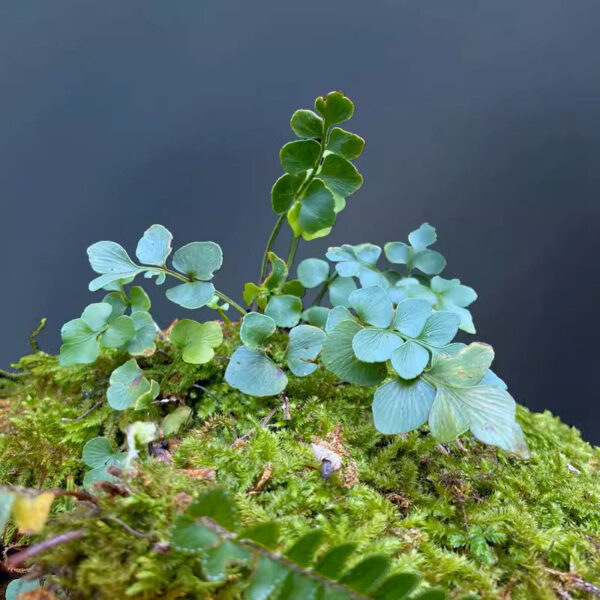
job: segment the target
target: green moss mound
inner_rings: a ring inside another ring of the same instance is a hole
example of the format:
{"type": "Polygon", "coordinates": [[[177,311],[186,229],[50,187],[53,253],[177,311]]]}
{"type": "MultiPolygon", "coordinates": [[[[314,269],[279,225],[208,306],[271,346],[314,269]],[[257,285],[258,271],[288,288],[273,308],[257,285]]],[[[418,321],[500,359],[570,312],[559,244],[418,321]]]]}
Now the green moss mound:
{"type": "MultiPolygon", "coordinates": [[[[162,396],[172,401],[153,405],[147,413],[115,413],[103,401],[110,372],[126,358],[107,352],[94,365],[61,368],[56,357],[38,352],[18,362],[19,375],[0,378],[0,485],[17,485],[43,489],[66,488],[70,480],[80,486],[86,469],[80,458],[84,443],[99,434],[108,437],[116,447],[124,443],[123,431],[131,420],[157,420],[183,402],[194,409],[194,417],[169,444],[171,463],[149,458],[118,493],[102,491],[98,507],[63,497],[55,503],[54,514],[39,539],[83,527],[89,534],[37,556],[34,569],[50,575],[72,598],[238,598],[244,586],[243,572],[233,572],[226,583],[206,581],[199,559],[164,550],[174,519],[196,493],[216,485],[232,492],[246,524],[277,520],[289,545],[302,534],[319,526],[331,544],[352,540],[360,545],[357,558],[376,551],[392,558],[395,570],[420,572],[426,585],[442,585],[457,597],[469,592],[480,598],[520,599],[586,597],[585,585],[600,583],[600,450],[581,440],[579,433],[548,413],[537,414],[519,406],[518,417],[531,449],[532,458],[526,462],[466,437],[448,445],[438,445],[424,429],[400,436],[383,436],[373,428],[370,407],[372,390],[342,384],[326,373],[289,381],[289,414],[280,407],[280,398],[250,399],[223,383],[224,359],[201,367],[186,365],[166,347],[139,363],[161,386],[162,396]],[[316,441],[347,451],[343,468],[326,481],[310,445],[316,441]]],[[[4,534],[4,545],[23,543],[10,527],[4,534]]],[[[230,328],[221,356],[236,343],[237,333],[230,328]]]]}

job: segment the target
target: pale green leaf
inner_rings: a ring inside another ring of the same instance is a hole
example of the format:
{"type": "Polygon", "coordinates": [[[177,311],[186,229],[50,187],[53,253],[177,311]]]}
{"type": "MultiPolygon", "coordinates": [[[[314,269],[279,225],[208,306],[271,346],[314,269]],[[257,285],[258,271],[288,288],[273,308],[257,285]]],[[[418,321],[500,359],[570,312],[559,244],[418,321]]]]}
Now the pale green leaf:
{"type": "Polygon", "coordinates": [[[437,239],[436,229],[427,223],[423,223],[417,230],[411,232],[408,237],[410,244],[416,249],[426,248],[435,243],[437,239]]]}
{"type": "Polygon", "coordinates": [[[429,361],[429,353],[425,348],[414,342],[409,340],[397,348],[391,355],[391,362],[392,366],[398,375],[404,379],[413,379],[422,373],[429,361]]]}
{"type": "Polygon", "coordinates": [[[122,314],[110,323],[106,331],[101,338],[101,343],[104,347],[111,348],[119,348],[129,341],[135,332],[135,325],[133,319],[130,317],[122,314]]]}
{"type": "Polygon", "coordinates": [[[112,312],[112,307],[101,301],[100,303],[94,303],[87,306],[82,313],[81,318],[90,328],[96,331],[99,331],[107,324],[112,312]]]}
{"type": "Polygon", "coordinates": [[[215,288],[212,283],[201,281],[196,281],[181,284],[167,290],[166,295],[169,300],[187,309],[197,309],[203,307],[211,301],[215,292],[215,288]]]}
{"type": "Polygon", "coordinates": [[[276,331],[276,323],[271,317],[257,312],[250,312],[244,316],[240,330],[240,339],[249,349],[257,349],[276,331]]]}
{"type": "Polygon", "coordinates": [[[439,252],[427,249],[415,253],[413,257],[411,266],[420,270],[427,275],[434,275],[440,273],[446,267],[446,260],[439,252]]]}
{"type": "Polygon", "coordinates": [[[171,341],[176,348],[182,353],[182,357],[185,362],[193,364],[203,364],[209,362],[214,356],[214,349],[220,346],[223,341],[223,335],[221,327],[219,323],[215,321],[210,321],[201,324],[193,320],[183,319],[174,324],[169,336],[171,341]]]}
{"type": "Polygon", "coordinates": [[[11,492],[6,491],[0,489],[0,536],[2,533],[5,525],[11,514],[12,510],[12,506],[14,501],[15,495],[11,492]]]}
{"type": "Polygon", "coordinates": [[[158,329],[149,313],[142,311],[137,311],[131,314],[135,329],[135,332],[128,342],[125,348],[130,355],[142,355],[147,356],[152,354],[155,349],[155,340],[158,329]]]}
{"type": "Polygon", "coordinates": [[[386,367],[384,363],[367,363],[357,360],[352,345],[353,337],[362,329],[359,324],[350,320],[342,320],[328,334],[324,344],[321,361],[326,368],[341,379],[357,385],[372,386],[379,384],[386,377],[386,367]]]}
{"type": "Polygon", "coordinates": [[[8,584],[5,593],[5,600],[17,600],[23,597],[23,595],[27,593],[42,588],[41,580],[39,579],[30,580],[25,578],[18,578],[20,579],[15,579],[8,584]]]}
{"type": "Polygon", "coordinates": [[[299,322],[302,311],[302,302],[298,297],[290,295],[273,296],[269,301],[265,310],[265,314],[273,319],[278,327],[292,328],[299,322]]]}
{"type": "Polygon", "coordinates": [[[222,251],[219,245],[213,242],[208,241],[206,242],[193,242],[183,246],[174,253],[172,263],[175,269],[191,278],[208,281],[213,277],[215,271],[221,268],[223,260],[223,256],[222,251]]]}
{"type": "Polygon", "coordinates": [[[82,460],[88,467],[93,468],[101,467],[111,463],[115,454],[109,440],[104,437],[97,437],[88,441],[84,446],[82,452],[82,460]]]}
{"type": "Polygon", "coordinates": [[[316,364],[309,362],[315,359],[321,351],[325,338],[325,333],[319,328],[309,325],[298,325],[289,332],[289,343],[286,352],[286,360],[290,369],[295,376],[304,376],[314,372],[317,368],[316,364]]]}
{"type": "Polygon", "coordinates": [[[474,386],[481,382],[484,378],[494,358],[494,352],[491,346],[483,343],[475,342],[463,348],[457,353],[452,356],[438,356],[433,364],[429,374],[436,379],[453,386],[474,386]]]}
{"type": "Polygon", "coordinates": [[[143,236],[139,241],[136,250],[136,255],[139,261],[144,264],[158,266],[164,266],[167,259],[171,251],[172,234],[163,225],[155,224],[146,230],[143,236]]]}
{"type": "Polygon", "coordinates": [[[302,320],[306,321],[311,325],[324,329],[326,325],[331,308],[319,306],[313,306],[303,311],[302,316],[302,320]]]}
{"type": "Polygon", "coordinates": [[[468,430],[470,422],[467,408],[456,394],[456,389],[441,385],[438,386],[434,401],[429,416],[429,425],[431,432],[435,439],[441,442],[448,442],[453,440],[468,430]]]}
{"type": "Polygon", "coordinates": [[[113,291],[108,294],[103,298],[102,303],[108,304],[112,307],[112,311],[110,316],[108,320],[109,323],[118,317],[124,314],[129,307],[129,302],[123,297],[122,293],[113,291]]]}
{"type": "Polygon", "coordinates": [[[386,329],[381,329],[367,328],[359,331],[354,337],[352,341],[352,346],[356,357],[361,361],[370,363],[377,362],[384,362],[390,359],[394,350],[400,346],[403,342],[402,338],[394,332],[386,329]]]}
{"type": "Polygon", "coordinates": [[[384,249],[386,257],[392,264],[408,264],[412,258],[413,252],[410,246],[402,242],[390,242],[384,245],[384,249]]]}
{"type": "Polygon", "coordinates": [[[79,318],[70,321],[64,324],[61,329],[61,336],[64,343],[60,348],[60,365],[67,366],[77,364],[88,364],[94,362],[100,353],[100,347],[97,339],[98,333],[90,328],[89,325],[79,318]]]}
{"type": "Polygon", "coordinates": [[[145,396],[154,394],[155,390],[148,379],[143,376],[143,372],[139,367],[135,359],[131,359],[116,369],[112,372],[109,381],[110,385],[107,391],[107,399],[110,406],[116,410],[124,410],[128,408],[133,407],[145,396]]]}
{"type": "MultiPolygon", "coordinates": [[[[151,307],[151,302],[149,296],[141,286],[132,286],[129,292],[129,299],[131,307],[132,312],[141,311],[149,311],[151,307]]],[[[114,315],[114,308],[113,313],[114,315]]]]}
{"type": "Polygon", "coordinates": [[[164,417],[161,423],[160,428],[164,436],[167,437],[177,433],[180,429],[190,418],[193,411],[189,406],[178,406],[175,410],[164,417]]]}
{"type": "Polygon", "coordinates": [[[361,320],[375,327],[381,328],[385,328],[389,326],[391,322],[393,314],[393,306],[385,290],[379,286],[369,286],[357,290],[351,293],[348,300],[350,304],[356,311],[361,320]]]}
{"type": "Polygon", "coordinates": [[[258,350],[252,350],[242,345],[235,351],[231,357],[225,373],[225,379],[228,384],[246,394],[253,396],[270,396],[279,394],[284,390],[287,384],[287,378],[281,369],[266,356],[258,350]]]}
{"type": "Polygon", "coordinates": [[[101,275],[88,284],[90,291],[96,291],[108,284],[117,280],[136,276],[145,269],[137,265],[132,261],[124,248],[115,242],[109,241],[101,241],[90,246],[87,250],[90,264],[93,270],[101,275]]]}

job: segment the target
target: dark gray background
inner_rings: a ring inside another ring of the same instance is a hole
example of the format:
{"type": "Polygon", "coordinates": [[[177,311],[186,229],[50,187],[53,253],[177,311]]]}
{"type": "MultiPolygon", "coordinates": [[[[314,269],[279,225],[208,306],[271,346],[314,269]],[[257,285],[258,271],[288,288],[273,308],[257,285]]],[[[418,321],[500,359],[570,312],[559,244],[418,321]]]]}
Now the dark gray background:
{"type": "MultiPolygon", "coordinates": [[[[0,5],[0,163],[2,279],[0,365],[5,366],[28,349],[27,336],[44,314],[49,324],[40,341],[46,350],[57,351],[59,327],[95,298],[85,290],[91,275],[84,249],[98,239],[115,239],[131,250],[147,225],[158,221],[172,229],[178,243],[212,238],[225,248],[225,264],[216,281],[219,288],[238,297],[244,281],[256,279],[259,259],[273,220],[268,189],[280,173],[276,151],[291,136],[287,123],[293,109],[310,106],[314,97],[333,89],[343,89],[358,105],[351,128],[367,139],[367,149],[358,164],[366,184],[349,202],[330,238],[301,246],[300,256],[320,255],[329,244],[401,240],[424,220],[438,226],[441,250],[450,261],[445,276],[458,276],[481,296],[473,308],[479,338],[493,344],[497,352],[496,371],[507,380],[516,399],[536,409],[550,408],[598,443],[598,270],[600,126],[600,3],[596,0],[408,1],[300,0],[295,2],[235,0],[160,1],[4,0],[0,5]]],[[[157,300],[154,314],[163,325],[183,309],[157,300]]]]}

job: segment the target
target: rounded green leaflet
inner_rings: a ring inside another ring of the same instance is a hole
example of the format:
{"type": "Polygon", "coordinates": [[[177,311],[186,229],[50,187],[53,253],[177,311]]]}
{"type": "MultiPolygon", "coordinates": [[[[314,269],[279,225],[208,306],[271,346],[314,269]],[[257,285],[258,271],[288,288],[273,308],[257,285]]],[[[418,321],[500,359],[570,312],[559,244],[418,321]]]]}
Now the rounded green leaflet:
{"type": "Polygon", "coordinates": [[[315,99],[315,109],[325,120],[328,126],[342,123],[348,120],[353,116],[354,110],[354,105],[351,100],[338,91],[328,93],[325,97],[319,97],[315,99]]]}
{"type": "Polygon", "coordinates": [[[145,291],[141,286],[133,286],[129,291],[129,296],[131,307],[132,312],[141,311],[149,311],[151,307],[151,302],[149,297],[145,291]]]}
{"type": "Polygon", "coordinates": [[[396,378],[377,389],[374,395],[372,406],[375,428],[382,433],[389,434],[406,433],[420,426],[426,422],[436,393],[433,387],[421,379],[408,381],[396,378]]]}
{"type": "Polygon", "coordinates": [[[323,119],[310,110],[301,109],[296,111],[295,111],[291,118],[290,123],[291,129],[298,137],[305,138],[322,138],[324,126],[323,119]]]}
{"type": "Polygon", "coordinates": [[[167,290],[166,295],[169,300],[187,309],[197,309],[203,307],[211,301],[215,292],[215,288],[212,283],[203,281],[195,281],[181,284],[167,290]]]}
{"type": "Polygon", "coordinates": [[[214,357],[214,349],[220,346],[223,341],[223,336],[221,327],[219,323],[215,321],[210,321],[202,324],[192,320],[186,319],[182,319],[175,324],[170,333],[169,337],[174,346],[182,353],[182,357],[185,362],[192,364],[203,364],[209,362],[214,357]]]}
{"type": "Polygon", "coordinates": [[[292,295],[302,298],[306,292],[305,288],[299,280],[289,280],[283,284],[281,289],[283,294],[292,295]]]}
{"type": "Polygon", "coordinates": [[[356,358],[364,362],[374,363],[375,362],[384,362],[390,359],[394,350],[404,343],[402,339],[397,333],[386,329],[367,328],[359,331],[354,337],[352,341],[352,345],[356,358]]]}
{"type": "Polygon", "coordinates": [[[411,298],[402,301],[397,304],[394,317],[393,327],[401,333],[409,337],[416,338],[422,332],[428,318],[432,313],[431,305],[426,301],[422,299],[415,299],[411,298]]]}
{"type": "Polygon", "coordinates": [[[263,284],[265,288],[272,291],[280,288],[286,280],[288,273],[287,263],[273,252],[269,252],[267,256],[270,266],[270,271],[263,284]]]}
{"type": "Polygon", "coordinates": [[[391,362],[392,366],[398,375],[404,379],[412,379],[421,374],[426,367],[429,361],[429,354],[428,350],[416,343],[409,340],[404,343],[394,350],[391,356],[391,362]]]}
{"type": "Polygon", "coordinates": [[[328,141],[326,146],[326,150],[350,160],[357,158],[363,151],[365,143],[364,139],[357,135],[349,132],[335,126],[330,132],[328,141]]]}
{"type": "Polygon", "coordinates": [[[273,186],[271,192],[271,196],[272,208],[276,214],[282,214],[288,211],[292,206],[295,200],[298,191],[305,178],[305,174],[295,175],[287,173],[280,177],[273,186]]]}
{"type": "Polygon", "coordinates": [[[111,445],[108,439],[104,437],[97,437],[88,441],[84,446],[82,452],[82,461],[91,469],[104,466],[112,460],[115,454],[111,445]]]}
{"type": "Polygon", "coordinates": [[[145,270],[132,261],[124,248],[115,242],[109,241],[102,241],[92,244],[87,250],[90,264],[93,270],[102,275],[91,281],[89,287],[90,291],[96,291],[100,289],[104,286],[116,280],[135,276],[145,270]]]}
{"type": "Polygon", "coordinates": [[[354,321],[348,320],[342,320],[329,333],[324,343],[321,359],[322,364],[330,371],[343,380],[357,385],[372,386],[381,383],[387,374],[385,363],[367,363],[357,360],[352,345],[353,338],[361,329],[360,325],[354,321]]]}
{"type": "Polygon", "coordinates": [[[131,317],[124,315],[119,316],[110,323],[106,331],[102,336],[100,340],[102,345],[107,348],[119,348],[128,342],[135,333],[135,325],[134,321],[131,317]]]}
{"type": "Polygon", "coordinates": [[[431,290],[437,295],[436,306],[437,310],[445,310],[456,313],[460,320],[459,328],[469,333],[475,333],[475,328],[473,322],[472,315],[466,307],[477,299],[477,294],[472,288],[461,284],[459,279],[454,279],[448,280],[438,276],[434,276],[431,281],[431,290]]]}
{"type": "Polygon", "coordinates": [[[170,231],[160,224],[154,224],[147,229],[142,237],[139,241],[136,250],[136,255],[139,261],[144,264],[158,266],[164,266],[169,255],[172,249],[171,244],[173,237],[170,231]]]}
{"type": "Polygon", "coordinates": [[[102,302],[111,305],[112,311],[108,321],[110,323],[119,316],[124,314],[129,306],[128,302],[124,299],[122,294],[118,292],[111,292],[103,298],[102,302]]]}
{"type": "Polygon", "coordinates": [[[328,288],[328,294],[330,302],[333,307],[341,306],[346,307],[350,306],[349,299],[350,294],[357,289],[356,284],[352,277],[337,277],[330,282],[328,288]]]}
{"type": "Polygon", "coordinates": [[[344,158],[335,154],[328,154],[324,159],[320,169],[317,175],[318,179],[322,180],[332,192],[346,198],[356,192],[362,186],[363,178],[351,162],[344,158]]]}
{"type": "Polygon", "coordinates": [[[60,348],[60,356],[59,361],[62,366],[67,366],[77,364],[88,364],[94,362],[100,353],[100,347],[97,340],[98,332],[91,329],[82,319],[78,318],[70,321],[64,324],[61,329],[61,336],[64,343],[60,348]]]}
{"type": "Polygon", "coordinates": [[[116,369],[112,372],[109,381],[110,385],[107,391],[107,399],[110,406],[116,410],[124,410],[135,406],[144,396],[149,395],[156,397],[158,390],[143,376],[143,372],[139,367],[135,359],[131,359],[116,369]]]}
{"type": "Polygon", "coordinates": [[[384,249],[386,257],[392,264],[408,264],[411,262],[413,254],[412,248],[403,242],[390,242],[384,245],[384,249]]]}
{"type": "Polygon", "coordinates": [[[355,317],[353,315],[346,307],[342,306],[336,306],[331,309],[327,317],[327,320],[325,325],[325,329],[328,333],[334,329],[341,321],[347,320],[356,321],[355,317]]]}
{"type": "Polygon", "coordinates": [[[309,258],[300,262],[297,268],[297,275],[299,280],[305,287],[310,289],[322,284],[329,277],[329,265],[325,260],[314,258],[309,258]]]}
{"type": "Polygon", "coordinates": [[[303,311],[302,316],[302,320],[306,321],[311,325],[324,329],[326,325],[329,314],[331,309],[326,307],[318,306],[313,306],[303,311]]]}
{"type": "Polygon", "coordinates": [[[276,331],[276,323],[272,318],[264,314],[254,312],[250,312],[244,316],[240,330],[240,339],[245,346],[251,349],[257,349],[276,331]]]}
{"type": "Polygon", "coordinates": [[[82,313],[81,318],[90,328],[96,331],[100,331],[107,323],[112,313],[112,307],[106,303],[102,302],[98,303],[94,303],[87,306],[82,313]]]}
{"type": "Polygon", "coordinates": [[[417,249],[426,248],[436,242],[437,236],[435,228],[428,223],[424,223],[417,229],[408,234],[408,239],[413,248],[417,249]]]}
{"type": "Polygon", "coordinates": [[[266,307],[265,314],[273,319],[278,327],[292,328],[299,322],[302,311],[302,303],[299,297],[289,295],[273,296],[266,307]]]}
{"type": "Polygon", "coordinates": [[[298,216],[298,223],[304,233],[314,234],[333,225],[336,218],[334,197],[330,190],[326,188],[322,181],[315,179],[309,185],[302,198],[298,216]]]}
{"type": "Polygon", "coordinates": [[[150,314],[144,311],[138,311],[131,314],[131,319],[133,320],[135,331],[133,335],[129,340],[125,348],[131,355],[149,355],[153,353],[155,349],[155,340],[158,329],[150,314]]]}
{"type": "Polygon", "coordinates": [[[27,593],[41,588],[42,584],[40,579],[31,580],[24,578],[18,578],[20,579],[15,579],[8,584],[5,593],[5,600],[17,600],[27,593]]]}
{"type": "Polygon", "coordinates": [[[492,347],[483,343],[475,342],[459,350],[456,354],[449,356],[438,356],[433,362],[432,367],[428,374],[431,377],[453,386],[473,386],[479,384],[486,375],[494,358],[494,352],[492,347]]]}
{"type": "Polygon", "coordinates": [[[444,346],[450,343],[458,331],[459,319],[457,315],[453,313],[445,311],[439,311],[432,314],[426,321],[422,331],[418,337],[424,342],[432,346],[444,346]]]}
{"type": "Polygon", "coordinates": [[[325,337],[325,333],[319,328],[309,325],[298,325],[289,332],[289,343],[286,352],[286,360],[290,369],[295,376],[303,376],[311,374],[317,369],[317,365],[309,361],[314,360],[321,351],[325,337]]]}
{"type": "Polygon", "coordinates": [[[172,263],[175,269],[191,278],[208,281],[213,277],[215,271],[219,270],[222,266],[223,258],[222,250],[218,244],[210,241],[204,242],[193,242],[183,246],[174,253],[172,263]]]}
{"type": "Polygon", "coordinates": [[[439,252],[427,249],[415,253],[412,259],[412,267],[420,270],[427,275],[434,275],[440,273],[446,267],[446,260],[439,252]]]}
{"type": "Polygon", "coordinates": [[[193,412],[190,406],[179,406],[172,412],[165,416],[161,422],[160,428],[162,432],[163,436],[167,437],[177,433],[180,429],[190,418],[193,412]]]}
{"type": "Polygon", "coordinates": [[[393,314],[393,306],[385,290],[379,286],[371,286],[359,289],[351,293],[348,299],[349,303],[356,311],[361,320],[375,327],[381,328],[385,328],[389,326],[391,322],[393,314]]]}
{"type": "Polygon", "coordinates": [[[175,519],[174,525],[171,531],[171,540],[174,548],[179,552],[187,554],[191,554],[202,553],[209,549],[214,548],[219,545],[221,539],[218,534],[200,524],[193,518],[185,514],[180,514],[175,519]]]}
{"type": "Polygon", "coordinates": [[[280,160],[282,168],[286,173],[295,174],[300,174],[314,167],[320,152],[320,144],[313,140],[301,140],[287,143],[280,149],[280,160]]]}
{"type": "Polygon", "coordinates": [[[259,397],[277,395],[285,389],[288,380],[284,372],[264,354],[257,350],[250,349],[245,346],[240,346],[231,357],[225,373],[225,379],[228,384],[246,394],[259,397]]]}

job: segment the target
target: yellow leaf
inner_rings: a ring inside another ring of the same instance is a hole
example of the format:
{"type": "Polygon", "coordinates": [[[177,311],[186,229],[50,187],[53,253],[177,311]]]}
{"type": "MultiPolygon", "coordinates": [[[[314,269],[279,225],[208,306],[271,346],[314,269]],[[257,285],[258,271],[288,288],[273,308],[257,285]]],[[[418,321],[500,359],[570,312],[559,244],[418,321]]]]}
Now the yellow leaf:
{"type": "Polygon", "coordinates": [[[54,498],[54,494],[50,492],[44,492],[35,496],[24,496],[18,495],[15,499],[12,508],[13,515],[17,526],[20,532],[26,534],[34,534],[39,532],[43,527],[48,517],[54,498]]]}

